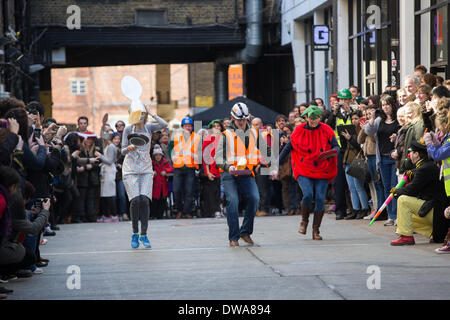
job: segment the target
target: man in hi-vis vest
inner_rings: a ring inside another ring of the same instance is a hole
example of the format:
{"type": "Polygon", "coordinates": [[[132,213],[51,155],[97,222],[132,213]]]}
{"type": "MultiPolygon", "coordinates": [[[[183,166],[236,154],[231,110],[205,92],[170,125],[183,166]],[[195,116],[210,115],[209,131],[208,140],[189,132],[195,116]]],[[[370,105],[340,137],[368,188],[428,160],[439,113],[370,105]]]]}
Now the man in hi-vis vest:
{"type": "Polygon", "coordinates": [[[241,239],[250,245],[254,244],[250,236],[253,232],[254,219],[260,201],[257,185],[255,181],[255,171],[261,167],[269,165],[270,150],[263,139],[259,139],[259,135],[258,131],[249,121],[249,112],[245,103],[236,103],[233,107],[231,111],[232,120],[230,128],[224,131],[221,136],[214,158],[218,166],[223,172],[221,176],[226,198],[226,213],[229,230],[229,239],[231,248],[239,246],[238,240],[241,239]],[[244,219],[241,227],[239,229],[239,214],[238,210],[239,202],[239,193],[245,200],[246,205],[244,219]]]}
{"type": "Polygon", "coordinates": [[[195,170],[199,168],[201,157],[198,156],[198,152],[201,152],[201,137],[192,130],[194,130],[193,121],[189,116],[182,119],[181,125],[182,129],[174,135],[173,140],[169,142],[168,150],[172,160],[174,169],[173,186],[175,208],[177,213],[176,218],[179,219],[183,216],[188,219],[192,218],[192,209],[194,193],[195,174],[195,170]]]}

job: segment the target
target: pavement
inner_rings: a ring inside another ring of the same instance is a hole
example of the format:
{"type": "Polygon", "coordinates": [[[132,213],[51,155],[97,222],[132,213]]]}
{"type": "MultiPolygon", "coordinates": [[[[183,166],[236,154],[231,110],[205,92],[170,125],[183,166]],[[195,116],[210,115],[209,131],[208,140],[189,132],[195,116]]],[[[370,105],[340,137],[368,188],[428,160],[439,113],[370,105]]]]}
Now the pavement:
{"type": "Polygon", "coordinates": [[[131,249],[131,222],[109,223],[93,223],[61,225],[56,237],[48,237],[48,244],[41,247],[41,256],[50,259],[49,267],[44,268],[44,273],[27,279],[20,279],[1,285],[15,291],[7,300],[33,299],[58,300],[112,299],[195,300],[298,300],[308,299],[335,300],[447,299],[450,291],[450,279],[449,275],[450,255],[438,255],[434,251],[441,244],[429,244],[425,237],[415,234],[416,246],[392,247],[389,242],[396,238],[395,227],[384,227],[382,220],[369,227],[368,220],[336,221],[334,215],[325,214],[321,229],[322,241],[313,241],[311,233],[311,217],[307,235],[301,235],[297,232],[301,216],[278,216],[256,217],[253,238],[256,246],[248,247],[241,239],[239,248],[229,248],[227,219],[208,218],[173,220],[150,220],[149,237],[152,244],[152,249],[131,249]]]}

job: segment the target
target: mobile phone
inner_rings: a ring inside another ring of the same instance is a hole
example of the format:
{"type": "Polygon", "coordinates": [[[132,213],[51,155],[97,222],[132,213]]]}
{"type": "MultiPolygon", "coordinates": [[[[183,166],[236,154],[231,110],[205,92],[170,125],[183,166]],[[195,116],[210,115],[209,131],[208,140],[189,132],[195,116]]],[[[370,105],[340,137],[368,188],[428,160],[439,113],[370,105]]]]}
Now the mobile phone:
{"type": "Polygon", "coordinates": [[[362,117],[361,119],[360,117],[360,123],[363,124],[366,122],[366,117],[362,117]]]}
{"type": "Polygon", "coordinates": [[[39,139],[41,136],[41,129],[39,128],[35,128],[34,131],[34,137],[35,139],[39,139]]]}
{"type": "Polygon", "coordinates": [[[9,124],[7,120],[0,120],[0,128],[8,128],[9,124]]]}

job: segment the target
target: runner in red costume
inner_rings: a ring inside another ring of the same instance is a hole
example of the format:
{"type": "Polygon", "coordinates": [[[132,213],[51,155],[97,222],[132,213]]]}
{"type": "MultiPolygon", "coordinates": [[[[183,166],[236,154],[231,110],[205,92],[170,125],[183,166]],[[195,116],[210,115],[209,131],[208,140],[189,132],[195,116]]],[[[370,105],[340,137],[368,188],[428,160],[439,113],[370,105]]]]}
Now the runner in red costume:
{"type": "Polygon", "coordinates": [[[298,182],[303,194],[301,209],[302,221],[298,232],[305,235],[309,219],[309,209],[315,194],[315,203],[313,227],[313,232],[312,236],[313,240],[322,240],[319,230],[324,213],[324,204],[326,191],[328,183],[333,181],[337,174],[337,162],[336,155],[339,150],[339,146],[332,128],[320,121],[322,110],[316,106],[310,106],[301,116],[306,117],[307,123],[297,126],[292,135],[290,143],[283,149],[280,158],[280,166],[286,159],[287,154],[291,151],[291,159],[293,172],[295,177],[298,182]]]}

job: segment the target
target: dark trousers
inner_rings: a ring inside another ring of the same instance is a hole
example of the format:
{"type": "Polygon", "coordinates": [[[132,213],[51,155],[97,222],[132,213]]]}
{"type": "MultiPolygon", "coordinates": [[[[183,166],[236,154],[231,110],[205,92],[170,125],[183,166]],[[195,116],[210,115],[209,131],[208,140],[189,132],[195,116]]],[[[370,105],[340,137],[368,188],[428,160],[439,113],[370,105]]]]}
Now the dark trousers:
{"type": "Polygon", "coordinates": [[[71,189],[66,189],[68,190],[64,190],[61,192],[56,192],[54,193],[57,200],[55,206],[55,214],[57,223],[64,223],[64,221],[67,215],[73,199],[71,189]]]}
{"type": "Polygon", "coordinates": [[[343,165],[343,154],[339,151],[337,158],[337,166],[338,172],[336,177],[334,181],[335,199],[335,203],[336,207],[335,211],[336,215],[341,215],[345,216],[347,212],[346,196],[346,192],[347,186],[345,172],[343,165]]]}
{"type": "Polygon", "coordinates": [[[192,209],[194,193],[195,173],[195,169],[181,169],[175,168],[174,171],[173,187],[174,191],[174,199],[176,212],[182,212],[183,215],[192,214],[192,209]]]}
{"type": "Polygon", "coordinates": [[[151,202],[151,209],[150,214],[151,218],[156,219],[161,219],[163,218],[163,214],[167,209],[167,197],[162,197],[158,199],[153,198],[151,202]]]}
{"type": "Polygon", "coordinates": [[[128,211],[128,201],[126,191],[122,180],[118,180],[117,182],[116,180],[116,194],[117,194],[116,198],[117,206],[118,213],[122,215],[127,213],[128,211]]]}
{"type": "Polygon", "coordinates": [[[101,197],[100,200],[100,209],[103,216],[108,217],[115,216],[117,215],[116,202],[116,197],[101,197]]]}
{"type": "Polygon", "coordinates": [[[208,179],[202,180],[202,196],[204,205],[203,210],[203,217],[214,217],[215,212],[220,212],[220,200],[221,202],[220,193],[220,178],[214,178],[214,180],[212,181],[208,179]]]}
{"type": "Polygon", "coordinates": [[[271,183],[271,201],[272,205],[274,208],[278,208],[281,212],[283,208],[282,188],[282,184],[281,181],[277,180],[272,180],[271,183]]]}
{"type": "Polygon", "coordinates": [[[83,219],[88,222],[96,222],[95,211],[95,199],[96,189],[92,187],[83,188],[85,187],[78,187],[80,196],[78,202],[79,209],[78,212],[78,218],[83,219]]]}
{"type": "Polygon", "coordinates": [[[259,206],[259,210],[262,211],[269,213],[270,209],[271,200],[270,183],[269,176],[267,175],[261,175],[259,171],[255,177],[256,182],[260,198],[259,206]]]}
{"type": "Polygon", "coordinates": [[[37,261],[35,253],[31,250],[29,248],[25,247],[25,255],[22,261],[18,262],[19,263],[4,265],[0,266],[0,274],[3,275],[10,275],[22,269],[25,269],[30,266],[36,264],[37,261]]]}
{"type": "Polygon", "coordinates": [[[295,178],[291,177],[289,179],[289,198],[290,210],[293,211],[300,209],[300,205],[302,198],[303,195],[298,183],[295,180],[295,178]]]}

